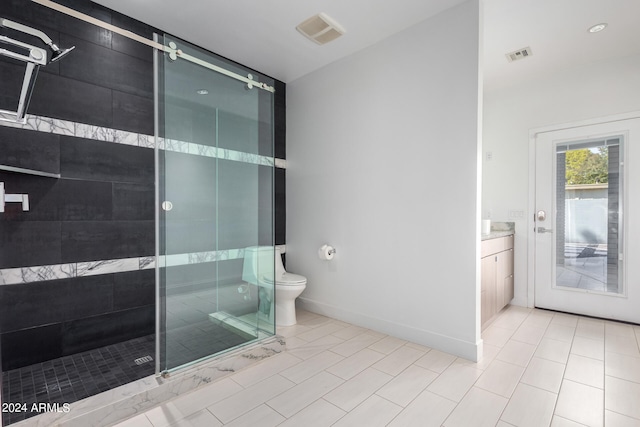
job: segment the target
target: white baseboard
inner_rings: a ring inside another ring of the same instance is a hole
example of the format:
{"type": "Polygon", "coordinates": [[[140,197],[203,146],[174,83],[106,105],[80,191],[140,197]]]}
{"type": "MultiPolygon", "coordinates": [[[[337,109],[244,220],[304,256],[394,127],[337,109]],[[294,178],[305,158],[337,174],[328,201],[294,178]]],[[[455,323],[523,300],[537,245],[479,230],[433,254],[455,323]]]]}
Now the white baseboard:
{"type": "Polygon", "coordinates": [[[354,312],[306,298],[300,296],[296,301],[298,308],[346,322],[406,340],[473,361],[477,361],[481,358],[483,346],[482,339],[477,342],[469,342],[447,336],[430,331],[416,328],[408,325],[400,324],[354,312]]]}

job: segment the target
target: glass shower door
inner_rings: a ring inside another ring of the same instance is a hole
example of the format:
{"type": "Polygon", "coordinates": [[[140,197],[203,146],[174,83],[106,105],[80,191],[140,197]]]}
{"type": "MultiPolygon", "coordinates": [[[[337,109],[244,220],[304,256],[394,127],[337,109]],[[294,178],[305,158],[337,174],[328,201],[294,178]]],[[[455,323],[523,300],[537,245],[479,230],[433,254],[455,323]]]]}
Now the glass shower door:
{"type": "MultiPolygon", "coordinates": [[[[179,57],[172,59],[165,55],[159,61],[159,133],[162,143],[158,150],[159,216],[158,242],[159,306],[159,362],[161,371],[168,371],[274,334],[272,285],[265,285],[269,280],[253,280],[252,277],[273,278],[274,219],[273,162],[273,94],[254,87],[179,57]],[[250,257],[255,246],[271,252],[270,263],[250,257]]],[[[249,71],[179,40],[165,36],[164,44],[175,43],[180,50],[196,58],[245,76],[249,71]]],[[[260,75],[261,82],[273,83],[260,75]]]]}

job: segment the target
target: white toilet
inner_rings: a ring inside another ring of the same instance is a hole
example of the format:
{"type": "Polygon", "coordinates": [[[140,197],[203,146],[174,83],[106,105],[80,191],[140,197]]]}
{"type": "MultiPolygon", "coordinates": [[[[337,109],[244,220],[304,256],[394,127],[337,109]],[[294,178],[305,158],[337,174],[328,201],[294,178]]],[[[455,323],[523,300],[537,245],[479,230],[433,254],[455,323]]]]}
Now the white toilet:
{"type": "Polygon", "coordinates": [[[290,326],[296,324],[295,300],[306,288],[307,279],[303,276],[286,272],[283,265],[280,249],[269,246],[262,247],[249,247],[245,249],[242,280],[261,287],[259,293],[261,300],[258,311],[268,315],[269,319],[273,320],[274,315],[278,326],[290,326]],[[275,276],[275,312],[274,314],[273,282],[275,276]],[[275,274],[273,270],[275,265],[275,274]],[[264,303],[268,302],[268,306],[264,303]]]}

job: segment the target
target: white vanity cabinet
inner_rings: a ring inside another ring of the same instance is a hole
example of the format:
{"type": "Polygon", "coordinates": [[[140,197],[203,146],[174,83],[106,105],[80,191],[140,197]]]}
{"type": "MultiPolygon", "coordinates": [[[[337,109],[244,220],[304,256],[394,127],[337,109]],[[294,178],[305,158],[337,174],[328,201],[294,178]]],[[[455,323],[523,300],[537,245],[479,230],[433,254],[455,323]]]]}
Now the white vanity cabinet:
{"type": "Polygon", "coordinates": [[[512,300],[514,295],[514,264],[513,249],[514,235],[508,235],[506,236],[486,239],[481,242],[481,317],[482,330],[486,327],[498,312],[512,300]]]}

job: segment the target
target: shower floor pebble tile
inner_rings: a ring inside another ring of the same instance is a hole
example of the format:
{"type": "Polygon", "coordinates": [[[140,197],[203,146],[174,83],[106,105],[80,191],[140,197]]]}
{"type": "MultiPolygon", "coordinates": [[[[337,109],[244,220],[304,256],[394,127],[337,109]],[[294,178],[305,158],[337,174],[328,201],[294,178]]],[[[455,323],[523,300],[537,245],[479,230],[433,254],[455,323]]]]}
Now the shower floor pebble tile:
{"type": "Polygon", "coordinates": [[[486,358],[476,363],[442,352],[308,312],[299,312],[297,326],[278,329],[278,333],[287,337],[287,351],[122,422],[116,427],[283,426],[289,427],[354,426],[433,427],[478,426],[595,426],[640,425],[640,356],[638,352],[638,327],[614,324],[607,328],[608,348],[604,351],[605,329],[602,321],[564,314],[518,307],[508,307],[500,314],[498,326],[494,324],[484,332],[486,358]]]}
{"type": "MultiPolygon", "coordinates": [[[[154,374],[155,364],[152,359],[148,362],[137,365],[134,361],[139,358],[155,354],[155,339],[154,334],[139,338],[84,352],[8,371],[3,373],[2,392],[3,402],[8,402],[26,404],[28,408],[35,403],[71,403],[130,382],[154,374]]],[[[38,413],[29,411],[23,412],[15,412],[3,411],[2,418],[5,425],[23,420],[38,413]]]]}

